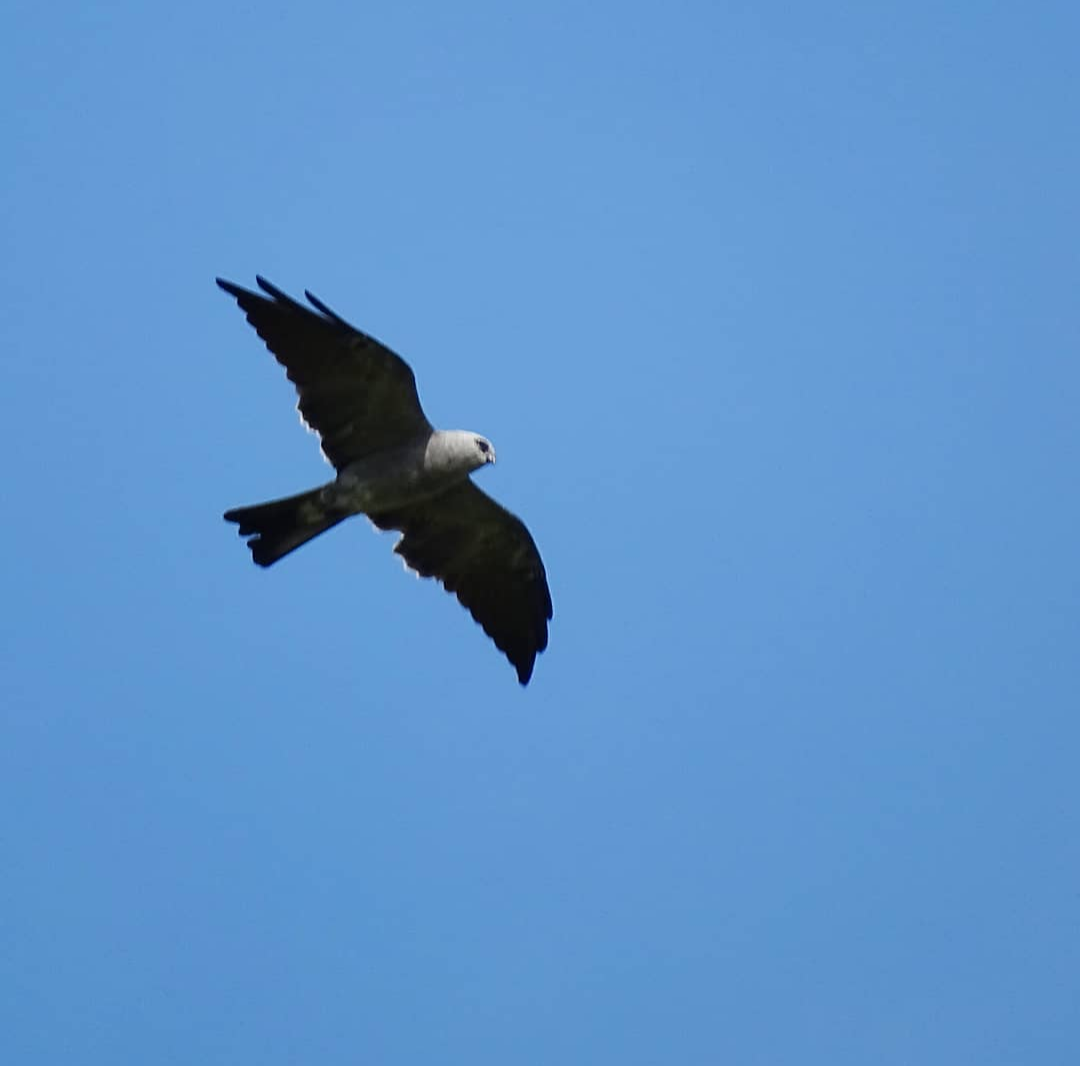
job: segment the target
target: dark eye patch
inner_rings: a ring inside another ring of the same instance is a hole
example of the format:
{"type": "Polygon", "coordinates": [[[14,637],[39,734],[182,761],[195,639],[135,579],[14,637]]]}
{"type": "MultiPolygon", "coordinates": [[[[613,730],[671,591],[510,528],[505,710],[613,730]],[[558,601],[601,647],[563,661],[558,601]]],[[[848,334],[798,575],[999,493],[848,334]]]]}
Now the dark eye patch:
{"type": "Polygon", "coordinates": [[[481,440],[477,440],[478,447],[482,453],[487,454],[489,451],[489,446],[486,442],[481,440]]]}

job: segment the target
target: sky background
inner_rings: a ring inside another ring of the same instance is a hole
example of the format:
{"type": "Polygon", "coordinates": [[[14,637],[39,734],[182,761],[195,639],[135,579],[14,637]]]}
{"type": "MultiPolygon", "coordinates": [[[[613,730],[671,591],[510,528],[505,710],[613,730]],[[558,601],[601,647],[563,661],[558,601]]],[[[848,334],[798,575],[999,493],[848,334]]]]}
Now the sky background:
{"type": "Polygon", "coordinates": [[[0,634],[0,1059],[12,1063],[342,1064],[1069,1064],[1080,1062],[1080,606],[1080,209],[1080,15],[1075,3],[741,3],[37,4],[16,0],[4,13],[0,343],[6,380],[0,634]],[[499,451],[478,482],[528,523],[545,557],[555,607],[550,646],[527,689],[451,596],[404,573],[387,535],[357,518],[268,571],[258,570],[221,511],[308,488],[329,476],[281,371],[212,278],[251,284],[257,271],[295,294],[307,288],[410,360],[432,422],[483,432],[499,451]]]}

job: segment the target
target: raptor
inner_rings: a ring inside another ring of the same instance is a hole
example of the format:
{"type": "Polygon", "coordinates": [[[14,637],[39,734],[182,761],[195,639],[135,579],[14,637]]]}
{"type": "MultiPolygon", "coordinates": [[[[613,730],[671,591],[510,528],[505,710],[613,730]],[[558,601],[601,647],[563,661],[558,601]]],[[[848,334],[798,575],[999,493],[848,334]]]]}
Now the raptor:
{"type": "Polygon", "coordinates": [[[495,449],[485,437],[469,431],[434,429],[422,410],[412,369],[399,355],[342,319],[308,291],[309,307],[292,299],[260,276],[256,278],[260,294],[219,278],[216,283],[235,300],[297,390],[300,418],[319,436],[323,454],[336,471],[334,480],[298,495],[226,511],[223,518],[238,525],[258,566],[267,567],[352,515],[364,514],[380,529],[402,532],[394,550],[418,575],[435,578],[461,602],[514,667],[522,686],[530,680],[537,654],[546,649],[552,605],[545,569],[535,542],[523,522],[482,491],[469,475],[495,460],[495,449]]]}

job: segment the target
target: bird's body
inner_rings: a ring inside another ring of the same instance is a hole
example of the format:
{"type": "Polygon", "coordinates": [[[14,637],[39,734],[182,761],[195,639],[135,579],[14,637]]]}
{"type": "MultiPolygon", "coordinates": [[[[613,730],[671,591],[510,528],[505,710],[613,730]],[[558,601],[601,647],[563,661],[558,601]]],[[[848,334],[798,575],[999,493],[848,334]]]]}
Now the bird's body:
{"type": "Polygon", "coordinates": [[[494,452],[488,444],[490,458],[479,452],[476,435],[465,431],[429,430],[409,442],[374,451],[345,465],[332,482],[299,495],[226,512],[226,520],[238,522],[244,535],[257,534],[251,543],[254,561],[265,568],[349,516],[382,514],[427,501],[442,494],[485,463],[494,460],[494,452]]]}
{"type": "Polygon", "coordinates": [[[308,292],[315,314],[258,277],[258,284],[271,299],[218,279],[218,285],[235,298],[297,388],[301,417],[319,434],[324,453],[338,470],[335,480],[299,495],[225,512],[248,540],[255,563],[266,567],[353,514],[366,514],[377,527],[404,532],[395,549],[422,576],[434,576],[459,598],[514,665],[522,685],[529,680],[536,654],[545,649],[552,610],[543,564],[525,525],[472,484],[470,473],[495,460],[495,450],[485,438],[465,430],[441,431],[431,426],[420,407],[412,372],[399,356],[346,323],[308,292]]]}
{"type": "Polygon", "coordinates": [[[478,454],[476,435],[465,431],[447,431],[433,430],[425,436],[405,444],[368,455],[349,464],[322,490],[326,500],[353,513],[376,513],[424,500],[442,492],[494,458],[493,450],[490,459],[478,454]]]}

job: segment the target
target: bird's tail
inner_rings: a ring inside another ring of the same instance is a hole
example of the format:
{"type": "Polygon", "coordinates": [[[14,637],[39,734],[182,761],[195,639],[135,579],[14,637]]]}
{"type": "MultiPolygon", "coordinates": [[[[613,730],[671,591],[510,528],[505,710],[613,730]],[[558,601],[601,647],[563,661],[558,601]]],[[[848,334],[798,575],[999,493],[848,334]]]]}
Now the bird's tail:
{"type": "Polygon", "coordinates": [[[251,538],[247,541],[255,563],[263,567],[268,567],[303,544],[342,521],[349,514],[327,507],[322,499],[320,488],[293,496],[248,507],[235,508],[224,513],[224,519],[239,524],[239,535],[251,538]]]}

